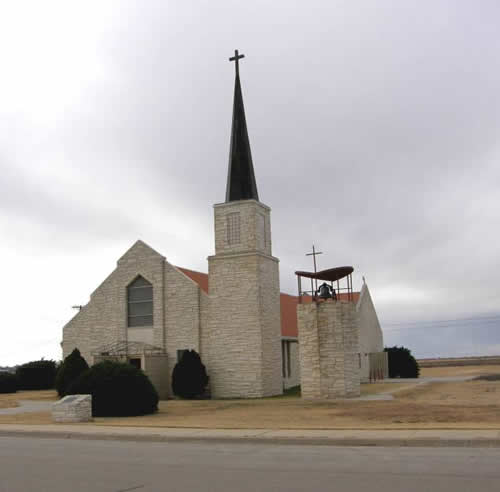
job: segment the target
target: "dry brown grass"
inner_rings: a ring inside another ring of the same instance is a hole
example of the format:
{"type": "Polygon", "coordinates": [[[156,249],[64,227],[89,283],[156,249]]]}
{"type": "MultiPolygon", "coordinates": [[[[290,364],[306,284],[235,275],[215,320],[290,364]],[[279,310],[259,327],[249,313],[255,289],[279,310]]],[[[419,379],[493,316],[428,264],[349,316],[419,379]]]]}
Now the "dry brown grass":
{"type": "MultiPolygon", "coordinates": [[[[500,381],[471,381],[451,383],[436,383],[409,387],[404,383],[379,383],[379,388],[387,386],[389,390],[399,385],[392,401],[346,401],[342,400],[313,402],[295,398],[272,398],[253,400],[219,400],[191,401],[173,400],[160,403],[160,410],[156,415],[122,418],[95,418],[95,425],[161,427],[224,428],[319,429],[401,429],[458,428],[463,429],[500,428],[500,381]]],[[[0,416],[0,423],[42,424],[51,422],[49,413],[0,416]]]]}
{"type": "Polygon", "coordinates": [[[461,366],[439,367],[420,368],[420,377],[435,377],[458,376],[472,376],[488,374],[496,374],[500,373],[500,365],[479,365],[475,366],[461,366]]]}
{"type": "Polygon", "coordinates": [[[55,401],[58,399],[56,390],[42,390],[40,391],[19,391],[15,393],[0,394],[0,409],[5,408],[11,408],[19,406],[19,400],[25,400],[48,401],[55,401]]]}
{"type": "Polygon", "coordinates": [[[391,393],[398,392],[405,389],[409,389],[415,387],[417,383],[411,382],[413,383],[383,383],[361,384],[361,396],[366,396],[384,393],[391,393]]]}
{"type": "MultiPolygon", "coordinates": [[[[160,410],[156,415],[122,418],[95,418],[94,425],[161,427],[226,428],[317,429],[359,429],[458,428],[463,429],[500,428],[500,381],[469,381],[416,385],[412,383],[379,383],[362,386],[362,395],[390,392],[396,397],[391,401],[306,401],[293,396],[252,400],[219,400],[191,401],[173,400],[160,403],[160,410]]],[[[459,367],[422,368],[422,376],[461,376],[500,373],[500,366],[459,366],[459,367]]],[[[31,399],[52,401],[58,399],[55,391],[39,392],[21,392],[9,395],[0,395],[0,408],[15,405],[19,399],[31,399]]],[[[16,415],[0,415],[0,423],[37,424],[51,423],[50,413],[45,412],[16,415]]]]}

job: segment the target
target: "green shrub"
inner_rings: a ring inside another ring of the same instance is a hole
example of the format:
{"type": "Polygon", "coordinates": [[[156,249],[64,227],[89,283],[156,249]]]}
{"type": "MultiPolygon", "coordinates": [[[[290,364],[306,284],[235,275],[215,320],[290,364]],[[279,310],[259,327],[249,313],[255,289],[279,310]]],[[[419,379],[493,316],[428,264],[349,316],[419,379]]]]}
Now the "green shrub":
{"type": "Polygon", "coordinates": [[[16,375],[11,373],[5,372],[0,372],[0,393],[13,393],[17,392],[18,387],[18,383],[16,375]]]}
{"type": "Polygon", "coordinates": [[[56,363],[51,360],[42,360],[34,361],[23,364],[17,368],[16,373],[18,379],[19,389],[28,390],[37,390],[54,388],[55,377],[56,373],[56,363]]]}
{"type": "Polygon", "coordinates": [[[173,393],[178,396],[183,398],[192,399],[202,396],[204,393],[208,383],[208,377],[205,366],[202,363],[199,354],[194,350],[186,350],[181,359],[174,368],[172,376],[172,385],[173,393]]]}
{"type": "Polygon", "coordinates": [[[393,347],[386,347],[384,351],[388,352],[389,378],[418,378],[420,371],[419,366],[415,358],[411,354],[410,350],[402,346],[400,347],[395,346],[393,347]]]}
{"type": "Polygon", "coordinates": [[[92,412],[94,416],[132,416],[149,414],[157,411],[159,398],[156,390],[146,375],[139,369],[129,364],[110,361],[103,361],[93,366],[81,374],[67,389],[67,394],[92,394],[92,412]]]}
{"type": "Polygon", "coordinates": [[[76,347],[69,356],[67,356],[59,367],[57,373],[55,381],[55,386],[60,397],[65,396],[68,388],[72,382],[78,378],[78,376],[88,369],[90,369],[85,359],[81,355],[78,349],[76,347]]]}

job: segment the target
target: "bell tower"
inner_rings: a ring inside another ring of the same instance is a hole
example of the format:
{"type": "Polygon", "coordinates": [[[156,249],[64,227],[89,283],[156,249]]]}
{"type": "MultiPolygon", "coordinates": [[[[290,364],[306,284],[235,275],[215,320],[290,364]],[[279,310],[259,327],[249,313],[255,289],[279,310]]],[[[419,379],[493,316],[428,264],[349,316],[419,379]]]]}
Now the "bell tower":
{"type": "Polygon", "coordinates": [[[209,360],[211,391],[216,398],[245,398],[269,396],[282,393],[280,302],[279,279],[279,260],[272,255],[270,208],[259,201],[246,123],[239,73],[239,60],[244,57],[236,51],[229,61],[235,61],[236,70],[231,137],[225,202],[214,205],[215,231],[215,255],[209,257],[209,360]]]}

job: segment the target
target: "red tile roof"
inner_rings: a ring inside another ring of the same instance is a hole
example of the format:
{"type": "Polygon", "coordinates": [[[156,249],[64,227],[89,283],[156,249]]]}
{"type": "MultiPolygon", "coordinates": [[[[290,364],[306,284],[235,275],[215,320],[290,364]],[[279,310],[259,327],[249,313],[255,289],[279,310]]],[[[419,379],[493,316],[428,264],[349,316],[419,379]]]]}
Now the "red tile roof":
{"type": "Polygon", "coordinates": [[[208,294],[208,274],[187,269],[179,267],[175,267],[187,276],[192,280],[199,285],[199,286],[204,292],[208,294]]]}
{"type": "MultiPolygon", "coordinates": [[[[284,337],[298,337],[298,332],[296,306],[297,306],[299,298],[290,294],[282,293],[280,295],[281,325],[281,335],[284,337]]],[[[187,269],[179,267],[175,267],[179,270],[196,283],[197,283],[202,290],[208,294],[208,274],[187,269]]],[[[359,292],[353,292],[353,302],[357,302],[360,294],[359,292]]],[[[348,300],[347,295],[348,294],[342,293],[337,296],[342,300],[348,300]]],[[[304,302],[308,303],[312,302],[310,296],[303,298],[304,302]]]]}

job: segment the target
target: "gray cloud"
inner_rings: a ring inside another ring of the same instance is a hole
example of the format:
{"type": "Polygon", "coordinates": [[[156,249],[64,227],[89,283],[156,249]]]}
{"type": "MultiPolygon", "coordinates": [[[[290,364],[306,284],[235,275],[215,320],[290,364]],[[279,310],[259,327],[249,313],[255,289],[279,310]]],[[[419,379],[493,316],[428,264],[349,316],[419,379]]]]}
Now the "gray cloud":
{"type": "MultiPolygon", "coordinates": [[[[83,39],[97,68],[80,84],[73,81],[72,96],[49,125],[23,113],[10,114],[9,138],[0,137],[3,160],[1,210],[3,221],[40,236],[40,229],[49,228],[51,240],[43,243],[50,250],[65,238],[67,246],[115,247],[118,258],[124,243],[142,238],[177,264],[204,269],[206,256],[213,251],[211,204],[224,200],[234,71],[227,60],[235,47],[247,54],[240,71],[260,198],[273,208],[273,250],[280,259],[282,290],[295,292],[294,270],[311,267],[304,254],[314,241],[324,252],[319,265],[351,264],[368,279],[382,321],[388,324],[475,317],[499,312],[500,289],[493,274],[500,269],[498,256],[500,124],[500,71],[498,63],[500,8],[496,2],[469,3],[443,0],[431,2],[287,2],[217,3],[123,2],[116,4],[100,38],[83,39]]],[[[387,335],[395,344],[407,342],[423,353],[428,331],[418,324],[387,335]]],[[[469,343],[463,327],[454,338],[457,352],[469,343]]],[[[500,343],[497,331],[489,330],[482,342],[500,343]]]]}

